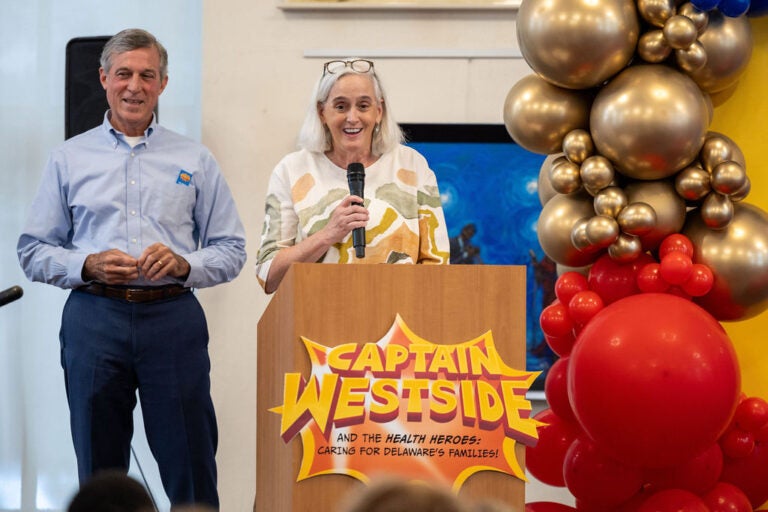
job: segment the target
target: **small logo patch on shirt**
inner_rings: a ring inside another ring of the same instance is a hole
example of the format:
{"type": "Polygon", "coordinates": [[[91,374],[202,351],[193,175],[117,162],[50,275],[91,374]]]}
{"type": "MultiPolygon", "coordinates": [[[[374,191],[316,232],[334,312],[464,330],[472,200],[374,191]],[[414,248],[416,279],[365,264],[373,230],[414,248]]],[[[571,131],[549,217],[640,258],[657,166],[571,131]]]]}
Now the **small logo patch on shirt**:
{"type": "Polygon", "coordinates": [[[179,171],[178,177],[176,183],[188,186],[190,185],[192,178],[192,174],[187,171],[183,169],[179,171]]]}

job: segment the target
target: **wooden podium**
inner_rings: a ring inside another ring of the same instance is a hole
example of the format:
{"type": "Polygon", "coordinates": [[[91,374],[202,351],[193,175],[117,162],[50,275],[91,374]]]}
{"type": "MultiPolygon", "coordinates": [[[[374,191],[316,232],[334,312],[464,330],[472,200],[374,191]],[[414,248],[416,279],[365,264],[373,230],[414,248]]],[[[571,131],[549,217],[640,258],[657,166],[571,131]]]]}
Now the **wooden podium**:
{"type": "MultiPolygon", "coordinates": [[[[268,410],[281,404],[283,399],[283,375],[291,371],[309,375],[310,361],[300,338],[304,337],[331,346],[347,343],[374,343],[389,330],[397,314],[422,338],[440,344],[465,342],[492,330],[498,353],[511,368],[525,370],[525,266],[461,265],[346,265],[301,263],[291,267],[258,323],[257,370],[257,477],[254,510],[261,512],[337,512],[342,499],[364,484],[347,475],[322,475],[296,482],[303,454],[299,435],[286,445],[280,435],[280,416],[268,410]]],[[[524,481],[510,475],[493,471],[481,471],[469,477],[459,491],[468,497],[492,498],[510,504],[513,510],[524,510],[524,481]]],[[[524,446],[517,444],[517,459],[524,468],[524,446]]]]}

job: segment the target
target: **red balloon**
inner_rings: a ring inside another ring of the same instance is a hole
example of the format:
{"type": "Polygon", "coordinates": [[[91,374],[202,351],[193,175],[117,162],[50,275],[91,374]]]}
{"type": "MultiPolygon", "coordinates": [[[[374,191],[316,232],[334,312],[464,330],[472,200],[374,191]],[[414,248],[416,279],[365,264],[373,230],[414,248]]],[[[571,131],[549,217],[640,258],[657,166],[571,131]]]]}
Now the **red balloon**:
{"type": "Polygon", "coordinates": [[[643,475],[641,470],[624,465],[607,456],[591,441],[585,437],[578,437],[572,444],[566,453],[564,469],[565,482],[568,489],[578,500],[582,500],[591,507],[602,506],[603,510],[612,508],[627,501],[641,490],[643,483],[643,475]]]}
{"type": "Polygon", "coordinates": [[[544,338],[547,344],[555,354],[561,357],[565,357],[569,355],[575,342],[576,337],[572,329],[568,334],[558,337],[544,334],[544,338]]]}
{"type": "Polygon", "coordinates": [[[689,277],[681,286],[682,288],[688,295],[696,297],[706,295],[712,288],[714,281],[714,277],[710,268],[703,264],[696,263],[692,265],[691,273],[689,277]]]}
{"type": "Polygon", "coordinates": [[[710,512],[752,512],[753,509],[746,495],[737,487],[731,484],[724,482],[718,482],[714,488],[703,496],[704,502],[709,508],[710,512]]]}
{"type": "Polygon", "coordinates": [[[638,288],[645,293],[662,293],[668,290],[671,285],[662,278],[660,272],[660,265],[657,263],[649,263],[644,266],[638,271],[637,280],[638,288]]]}
{"type": "Polygon", "coordinates": [[[756,397],[749,397],[741,401],[737,407],[735,415],[735,421],[739,427],[747,431],[757,431],[768,424],[768,402],[762,398],[756,397]]]}
{"type": "Polygon", "coordinates": [[[548,371],[545,381],[544,390],[547,403],[552,411],[560,418],[565,421],[572,423],[577,423],[577,421],[570,404],[567,389],[567,382],[568,356],[555,361],[548,371]]]}
{"type": "Polygon", "coordinates": [[[721,481],[731,483],[741,489],[748,498],[752,506],[756,508],[768,500],[768,439],[762,438],[761,433],[756,436],[755,448],[748,457],[738,458],[725,458],[721,481]]]}
{"type": "Polygon", "coordinates": [[[694,249],[691,240],[683,234],[676,233],[668,236],[662,241],[659,247],[659,258],[662,258],[671,252],[680,252],[691,258],[693,257],[694,249]]]}
{"type": "Polygon", "coordinates": [[[645,264],[655,262],[651,255],[643,253],[632,262],[626,263],[618,262],[606,254],[597,259],[590,268],[588,278],[589,288],[600,295],[606,305],[620,299],[640,292],[637,283],[637,275],[639,271],[645,264]]]}
{"type": "Polygon", "coordinates": [[[565,487],[563,467],[566,452],[578,433],[578,429],[560,418],[550,409],[544,409],[533,417],[547,425],[538,427],[538,441],[536,446],[526,446],[526,469],[536,478],[546,484],[557,487],[565,487]]]}
{"type": "Polygon", "coordinates": [[[755,439],[753,433],[744,430],[735,426],[731,426],[721,437],[719,442],[723,452],[728,458],[741,458],[749,456],[755,448],[755,439]]]}
{"type": "Polygon", "coordinates": [[[677,489],[671,489],[654,494],[647,499],[639,508],[639,512],[710,512],[703,500],[696,495],[688,491],[677,489]]]}
{"type": "Polygon", "coordinates": [[[566,505],[554,502],[534,502],[530,503],[526,503],[525,508],[525,512],[576,512],[577,509],[566,505]]]}
{"type": "Polygon", "coordinates": [[[681,285],[688,280],[691,276],[693,264],[691,257],[681,252],[675,251],[667,254],[660,261],[660,276],[668,283],[674,285],[681,285]]]}
{"type": "Polygon", "coordinates": [[[574,271],[563,272],[557,280],[555,284],[555,293],[557,298],[564,304],[568,304],[573,296],[577,293],[589,289],[587,278],[581,273],[574,271]]]}
{"type": "Polygon", "coordinates": [[[568,313],[568,309],[562,302],[556,301],[543,309],[540,315],[540,325],[544,334],[554,337],[564,337],[573,333],[574,324],[568,313]]]}
{"type": "Polygon", "coordinates": [[[569,315],[577,325],[585,325],[605,306],[600,296],[596,292],[589,290],[579,292],[573,296],[571,300],[568,304],[569,315]]]}
{"type": "Polygon", "coordinates": [[[668,489],[681,489],[693,492],[698,495],[702,495],[713,488],[720,478],[723,466],[723,453],[719,445],[716,443],[701,454],[682,464],[675,466],[653,470],[647,473],[650,491],[658,491],[668,489]]]}
{"type": "Polygon", "coordinates": [[[581,426],[600,448],[622,463],[649,468],[668,467],[683,463],[709,448],[729,425],[738,402],[740,387],[740,374],[735,351],[724,329],[710,314],[692,302],[667,294],[648,293],[630,296],[605,307],[581,331],[570,357],[568,376],[568,389],[570,402],[581,426]]]}

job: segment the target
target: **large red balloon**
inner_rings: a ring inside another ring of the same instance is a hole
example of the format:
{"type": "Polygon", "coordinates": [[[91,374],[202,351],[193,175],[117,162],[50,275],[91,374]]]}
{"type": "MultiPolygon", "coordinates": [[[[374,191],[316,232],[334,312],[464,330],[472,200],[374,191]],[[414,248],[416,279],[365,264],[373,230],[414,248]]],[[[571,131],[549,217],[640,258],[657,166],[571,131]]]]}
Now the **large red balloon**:
{"type": "Polygon", "coordinates": [[[599,447],[620,462],[647,468],[660,468],[680,464],[698,455],[713,445],[732,419],[739,398],[740,376],[736,354],[726,332],[712,316],[694,303],[672,295],[648,293],[629,296],[605,307],[581,331],[570,357],[568,376],[568,393],[573,410],[583,429],[599,447]]]}

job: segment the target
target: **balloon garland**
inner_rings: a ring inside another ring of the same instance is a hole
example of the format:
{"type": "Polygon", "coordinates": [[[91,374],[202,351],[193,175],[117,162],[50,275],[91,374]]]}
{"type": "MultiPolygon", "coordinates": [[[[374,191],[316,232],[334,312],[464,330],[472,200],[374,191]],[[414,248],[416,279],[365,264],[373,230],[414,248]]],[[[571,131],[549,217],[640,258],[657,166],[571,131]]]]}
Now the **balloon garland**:
{"type": "MultiPolygon", "coordinates": [[[[739,365],[733,345],[719,322],[747,320],[768,309],[768,213],[746,201],[751,189],[744,153],[726,134],[710,130],[714,109],[731,95],[749,62],[753,43],[749,17],[768,13],[768,0],[547,0],[522,0],[516,21],[520,51],[534,72],[511,87],[504,104],[504,123],[511,137],[528,150],[547,155],[539,174],[539,195],[543,208],[536,228],[542,249],[563,271],[556,282],[556,300],[543,310],[539,321],[549,347],[560,357],[547,376],[544,389],[549,407],[535,417],[541,422],[538,445],[527,448],[527,469],[544,484],[569,488],[579,511],[752,511],[768,500],[768,401],[742,393],[739,365]]],[[[543,502],[526,504],[527,512],[574,510],[564,505],[543,502]]]]}

